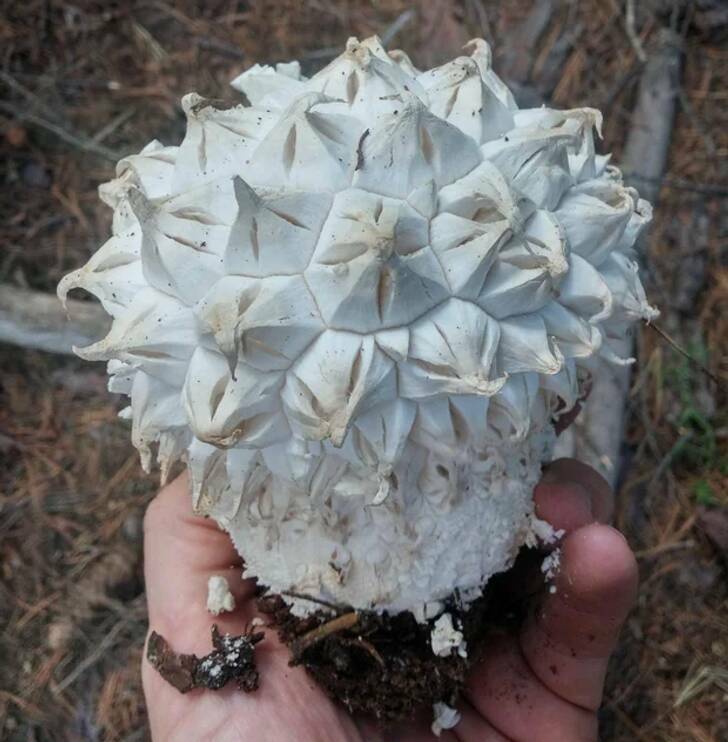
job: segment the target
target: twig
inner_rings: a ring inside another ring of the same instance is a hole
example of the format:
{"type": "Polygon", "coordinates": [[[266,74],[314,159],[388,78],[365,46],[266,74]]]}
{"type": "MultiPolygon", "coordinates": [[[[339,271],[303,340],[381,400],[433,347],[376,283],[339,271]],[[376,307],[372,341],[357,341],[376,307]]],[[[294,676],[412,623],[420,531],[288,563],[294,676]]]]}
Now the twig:
{"type": "Polygon", "coordinates": [[[552,0],[538,0],[527,17],[515,30],[504,56],[502,65],[504,77],[509,81],[524,83],[528,80],[532,65],[532,61],[535,56],[530,53],[524,53],[524,50],[535,50],[543,34],[549,25],[554,9],[554,4],[552,0]]]}
{"type": "Polygon", "coordinates": [[[682,42],[676,35],[664,28],[658,32],[655,46],[642,73],[637,101],[632,118],[632,123],[626,144],[623,160],[624,170],[630,173],[630,178],[637,181],[646,199],[657,202],[659,187],[665,171],[680,84],[682,61],[682,42]]]}
{"type": "Polygon", "coordinates": [[[34,717],[39,720],[45,718],[46,712],[39,707],[31,703],[17,695],[6,690],[0,689],[0,700],[4,703],[12,703],[29,716],[34,717]]]}
{"type": "Polygon", "coordinates": [[[673,445],[657,466],[647,486],[648,493],[657,485],[664,474],[669,471],[674,461],[678,458],[685,448],[694,438],[694,432],[688,431],[685,435],[681,436],[673,445]]]}
{"type": "Polygon", "coordinates": [[[67,687],[71,684],[102,657],[105,653],[113,644],[116,638],[125,627],[127,623],[127,619],[122,619],[107,633],[92,653],[85,658],[81,663],[56,686],[53,689],[54,695],[59,695],[67,687]]]}
{"type": "Polygon", "coordinates": [[[641,183],[655,186],[695,192],[703,195],[720,198],[724,198],[728,197],[728,187],[726,187],[715,184],[695,182],[687,179],[670,176],[660,177],[649,177],[636,172],[632,172],[626,169],[623,169],[624,178],[639,187],[641,183]]]}
{"type": "Polygon", "coordinates": [[[153,36],[149,30],[136,21],[132,21],[131,28],[134,36],[141,46],[147,51],[154,61],[158,62],[162,62],[169,56],[161,45],[153,36]]]}
{"type": "Polygon", "coordinates": [[[329,608],[339,613],[345,610],[348,611],[351,607],[337,604],[324,600],[320,598],[292,591],[281,591],[281,595],[294,598],[296,599],[309,601],[329,608]]]}
{"type": "Polygon", "coordinates": [[[533,75],[536,79],[538,89],[545,99],[550,99],[557,86],[565,65],[567,58],[583,31],[582,23],[575,23],[568,26],[567,30],[560,35],[547,51],[541,62],[536,64],[533,71],[533,75]]]}
{"type": "Polygon", "coordinates": [[[15,106],[0,101],[0,110],[18,120],[24,121],[44,129],[53,134],[68,144],[78,149],[95,154],[115,163],[121,158],[121,154],[95,142],[89,138],[75,135],[60,126],[32,113],[21,111],[15,106]]]}
{"type": "Polygon", "coordinates": [[[177,21],[186,28],[188,32],[204,35],[207,30],[204,24],[198,20],[192,19],[175,7],[175,3],[170,4],[160,0],[155,2],[151,2],[150,5],[162,11],[177,21]]]}
{"type": "Polygon", "coordinates": [[[635,5],[634,0],[627,0],[626,4],[625,19],[625,27],[627,35],[634,50],[638,58],[642,63],[646,63],[647,57],[644,48],[635,27],[635,5]]]}
{"type": "Polygon", "coordinates": [[[352,629],[359,623],[359,615],[355,610],[337,617],[315,628],[294,641],[290,645],[291,652],[294,659],[298,659],[306,650],[333,634],[352,629]]]}
{"type": "Polygon", "coordinates": [[[687,679],[682,689],[674,703],[674,707],[677,708],[690,700],[712,685],[719,687],[724,693],[728,693],[728,670],[722,667],[705,665],[696,673],[687,679]]]}
{"type": "MultiPolygon", "coordinates": [[[[642,70],[638,94],[623,158],[624,169],[628,174],[627,183],[639,185],[642,192],[648,200],[656,201],[663,178],[671,138],[677,94],[680,84],[682,51],[680,41],[665,28],[657,34],[655,46],[642,70]]],[[[620,451],[624,435],[625,411],[630,385],[630,367],[615,367],[600,361],[594,375],[594,382],[590,397],[575,424],[574,434],[565,440],[559,455],[573,455],[592,465],[615,486],[620,472],[620,451]],[[589,450],[591,441],[599,456],[589,450]]],[[[616,351],[623,357],[633,356],[633,340],[627,340],[616,351]]]]}
{"type": "Polygon", "coordinates": [[[385,47],[395,38],[397,34],[405,28],[415,17],[416,13],[413,7],[401,13],[380,35],[382,43],[385,47]]]}
{"type": "Polygon", "coordinates": [[[118,115],[102,128],[89,140],[95,144],[99,144],[130,119],[136,114],[136,109],[132,108],[128,108],[118,115]]]}
{"type": "Polygon", "coordinates": [[[616,80],[611,86],[607,94],[604,96],[596,107],[600,110],[605,111],[611,108],[613,103],[623,90],[630,84],[632,84],[639,75],[642,66],[638,61],[633,61],[625,72],[620,76],[616,80]]]}
{"type": "Polygon", "coordinates": [[[314,61],[324,59],[332,59],[342,52],[340,46],[333,46],[331,47],[326,47],[316,50],[312,50],[300,55],[299,59],[303,60],[314,61]]]}
{"type": "Polygon", "coordinates": [[[717,146],[711,133],[706,127],[703,121],[698,115],[683,89],[680,89],[678,97],[679,97],[680,106],[689,119],[696,130],[701,136],[704,142],[706,151],[712,156],[716,155],[717,151],[717,146]]]}
{"type": "Polygon", "coordinates": [[[0,79],[10,88],[23,97],[39,110],[42,110],[49,118],[57,119],[58,112],[52,109],[41,99],[34,93],[19,82],[15,78],[4,71],[0,69],[0,79]]]}
{"type": "Polygon", "coordinates": [[[646,322],[646,324],[665,340],[669,345],[693,364],[713,381],[717,385],[721,385],[721,379],[707,368],[707,367],[691,355],[678,344],[667,332],[663,330],[653,322],[646,322]]]}
{"type": "Polygon", "coordinates": [[[684,541],[680,541],[663,544],[659,544],[653,547],[634,552],[635,557],[637,560],[650,558],[661,555],[665,553],[678,550],[694,548],[696,544],[695,540],[689,539],[684,541]]]}
{"type": "Polygon", "coordinates": [[[197,36],[195,39],[196,43],[202,48],[207,50],[214,51],[232,58],[241,60],[245,58],[245,54],[238,48],[231,44],[226,43],[216,39],[202,36],[197,36]]]}
{"type": "Polygon", "coordinates": [[[365,650],[384,670],[386,665],[381,655],[371,643],[360,636],[346,641],[347,644],[358,646],[365,650]]]}
{"type": "Polygon", "coordinates": [[[67,301],[68,315],[64,310],[58,298],[48,293],[18,288],[8,284],[0,284],[0,342],[55,353],[72,354],[72,346],[85,346],[104,336],[108,330],[110,321],[101,306],[95,303],[72,300],[67,301]]]}
{"type": "Polygon", "coordinates": [[[493,34],[491,25],[488,16],[487,11],[481,0],[467,0],[467,5],[476,17],[477,24],[480,30],[482,37],[490,43],[493,43],[493,34]]]}

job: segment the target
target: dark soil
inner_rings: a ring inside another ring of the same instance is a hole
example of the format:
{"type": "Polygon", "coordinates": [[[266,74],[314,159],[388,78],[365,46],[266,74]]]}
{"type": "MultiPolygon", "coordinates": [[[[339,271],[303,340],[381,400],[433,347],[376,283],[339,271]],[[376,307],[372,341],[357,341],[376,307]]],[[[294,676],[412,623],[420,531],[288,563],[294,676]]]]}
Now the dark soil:
{"type": "Polygon", "coordinates": [[[348,606],[325,606],[305,618],[295,617],[279,594],[264,594],[258,600],[259,610],[269,616],[276,627],[280,638],[292,651],[291,665],[303,665],[328,695],[343,704],[349,712],[371,716],[384,723],[411,718],[417,711],[438,702],[454,705],[464,685],[468,670],[477,659],[484,639],[492,630],[519,626],[524,616],[527,603],[525,594],[515,595],[508,586],[518,584],[513,578],[513,571],[526,569],[536,556],[534,552],[524,552],[512,570],[491,580],[482,596],[464,609],[456,594],[444,606],[467,643],[467,658],[460,657],[454,650],[448,657],[435,656],[431,646],[431,632],[437,617],[426,623],[418,623],[411,612],[377,614],[372,611],[357,611],[348,606]]]}

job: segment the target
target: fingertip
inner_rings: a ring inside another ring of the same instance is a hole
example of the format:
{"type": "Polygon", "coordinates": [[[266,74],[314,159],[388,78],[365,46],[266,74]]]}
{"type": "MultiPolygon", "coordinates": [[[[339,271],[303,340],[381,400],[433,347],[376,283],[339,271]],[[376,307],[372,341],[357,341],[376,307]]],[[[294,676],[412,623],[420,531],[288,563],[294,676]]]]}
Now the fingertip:
{"type": "Polygon", "coordinates": [[[567,458],[561,458],[553,461],[545,467],[541,481],[544,484],[563,486],[570,483],[580,486],[590,493],[591,501],[592,520],[604,523],[610,522],[613,516],[614,502],[614,495],[611,487],[604,477],[591,467],[575,459],[567,458]]]}
{"type": "Polygon", "coordinates": [[[631,607],[636,599],[638,583],[638,568],[636,559],[624,536],[613,527],[595,523],[581,528],[569,535],[562,544],[561,569],[556,581],[557,590],[562,589],[565,602],[576,603],[584,611],[602,606],[615,620],[621,620],[631,607]]]}
{"type": "Polygon", "coordinates": [[[575,482],[557,482],[541,481],[534,490],[534,500],[536,516],[547,522],[556,530],[561,530],[570,533],[595,520],[592,508],[592,498],[587,489],[575,482]]]}
{"type": "Polygon", "coordinates": [[[154,529],[164,524],[177,514],[181,514],[189,510],[188,495],[188,476],[186,471],[178,477],[161,488],[147,506],[144,519],[144,530],[154,529]]]}
{"type": "Polygon", "coordinates": [[[554,590],[544,596],[524,626],[521,635],[521,647],[528,664],[544,684],[563,698],[584,708],[594,710],[600,705],[608,660],[616,644],[622,626],[636,598],[638,577],[636,560],[622,534],[610,526],[591,523],[566,536],[562,543],[559,571],[554,581],[554,590]]]}
{"type": "Polygon", "coordinates": [[[177,532],[181,530],[191,530],[196,533],[211,531],[215,533],[223,534],[217,523],[211,518],[196,514],[193,510],[189,488],[189,473],[185,470],[180,476],[160,489],[156,496],[150,501],[145,512],[143,525],[145,537],[151,533],[152,537],[162,532],[177,532]]]}
{"type": "MultiPolygon", "coordinates": [[[[148,610],[152,625],[167,633],[192,614],[202,621],[211,618],[206,614],[207,580],[213,574],[230,576],[229,585],[236,599],[242,599],[249,591],[240,578],[240,559],[228,535],[211,519],[204,518],[193,513],[188,488],[188,479],[185,473],[163,488],[149,505],[144,520],[144,568],[148,610]]],[[[228,618],[222,615],[218,621],[222,626],[228,618]]]]}

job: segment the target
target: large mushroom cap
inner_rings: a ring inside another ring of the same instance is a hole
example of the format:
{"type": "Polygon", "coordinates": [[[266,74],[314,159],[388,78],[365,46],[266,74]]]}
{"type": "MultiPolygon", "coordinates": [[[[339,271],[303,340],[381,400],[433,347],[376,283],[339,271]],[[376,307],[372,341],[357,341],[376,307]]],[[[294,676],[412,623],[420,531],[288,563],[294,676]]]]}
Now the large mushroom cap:
{"type": "MultiPolygon", "coordinates": [[[[183,99],[188,131],[179,148],[153,143],[117,164],[117,177],[99,190],[114,212],[114,234],[84,267],[62,280],[59,295],[81,286],[96,295],[115,320],[108,337],[78,353],[91,360],[109,360],[110,389],[131,396],[132,438],[148,467],[154,447],[164,474],[179,456],[188,461],[195,507],[226,527],[246,559],[246,572],[270,587],[377,610],[412,610],[419,617],[457,589],[467,604],[494,573],[507,569],[519,547],[533,535],[532,487],[553,446],[553,415],[574,405],[594,357],[614,358],[613,346],[637,319],[651,317],[631,249],[651,211],[593,145],[602,117],[594,110],[521,109],[490,67],[490,50],[481,39],[470,44],[466,54],[436,69],[419,73],[403,52],[386,52],[377,38],[349,41],[343,54],[311,79],[304,78],[297,63],[252,67],[232,82],[250,104],[223,109],[193,93],[183,99]]],[[[301,601],[294,609],[303,613],[315,606],[301,601]]]]}

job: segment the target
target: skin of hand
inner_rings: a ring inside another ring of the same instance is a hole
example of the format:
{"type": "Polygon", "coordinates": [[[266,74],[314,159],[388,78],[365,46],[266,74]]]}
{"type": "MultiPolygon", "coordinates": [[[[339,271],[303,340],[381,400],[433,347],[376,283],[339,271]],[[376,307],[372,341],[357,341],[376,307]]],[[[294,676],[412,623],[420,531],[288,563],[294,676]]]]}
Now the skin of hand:
{"type": "MultiPolygon", "coordinates": [[[[608,484],[592,469],[573,460],[561,459],[549,465],[535,491],[536,514],[566,533],[560,543],[562,565],[554,581],[555,593],[543,590],[518,633],[491,636],[457,706],[462,716],[459,724],[439,737],[444,741],[493,741],[586,742],[598,739],[596,712],[601,702],[606,667],[622,625],[636,598],[637,563],[623,536],[609,525],[614,501],[608,484]]],[[[383,731],[367,720],[355,719],[327,697],[301,667],[289,667],[289,650],[279,642],[271,628],[256,649],[256,662],[261,675],[260,689],[246,695],[232,683],[219,692],[196,690],[182,696],[143,659],[142,676],[151,730],[154,741],[214,741],[327,742],[394,740],[405,742],[435,739],[430,729],[431,715],[426,709],[416,721],[383,731]]],[[[204,655],[210,651],[210,625],[216,622],[222,631],[239,635],[256,615],[253,582],[239,579],[240,560],[227,535],[211,521],[192,514],[185,474],[160,491],[147,510],[144,527],[145,575],[150,627],[167,638],[176,651],[204,655]],[[207,583],[211,575],[226,575],[236,601],[236,611],[215,617],[206,611],[207,583]]]]}

